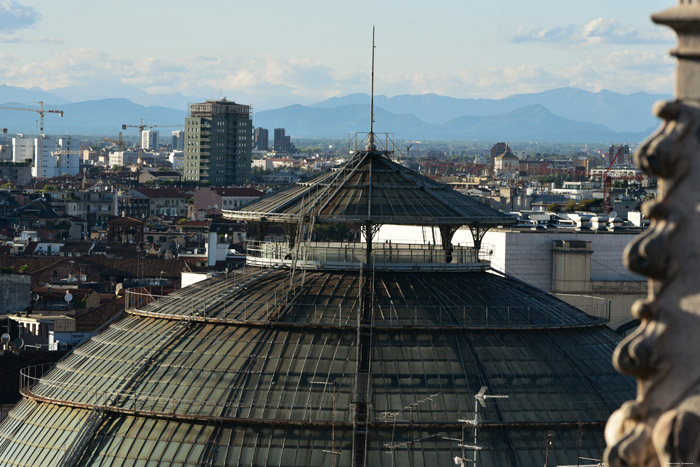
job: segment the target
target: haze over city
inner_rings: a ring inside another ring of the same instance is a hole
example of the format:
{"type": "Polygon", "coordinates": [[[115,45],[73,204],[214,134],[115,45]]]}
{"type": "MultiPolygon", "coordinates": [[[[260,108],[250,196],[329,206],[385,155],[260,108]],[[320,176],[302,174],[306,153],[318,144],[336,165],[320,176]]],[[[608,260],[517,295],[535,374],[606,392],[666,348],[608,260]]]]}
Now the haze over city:
{"type": "Polygon", "coordinates": [[[297,103],[310,104],[331,97],[368,91],[371,25],[377,26],[377,93],[386,95],[435,93],[455,97],[480,97],[499,98],[516,93],[535,92],[569,86],[591,91],[606,89],[626,94],[641,91],[670,94],[672,90],[672,61],[667,52],[674,40],[672,33],[650,23],[648,14],[671,6],[666,0],[561,2],[554,1],[522,2],[510,0],[500,2],[448,1],[427,4],[419,1],[355,2],[351,5],[317,1],[293,2],[206,2],[160,1],[138,2],[134,0],[47,2],[32,0],[0,0],[0,58],[5,64],[0,72],[0,83],[12,86],[39,87],[71,101],[123,96],[141,104],[183,108],[185,102],[225,96],[263,110],[297,103]]]}

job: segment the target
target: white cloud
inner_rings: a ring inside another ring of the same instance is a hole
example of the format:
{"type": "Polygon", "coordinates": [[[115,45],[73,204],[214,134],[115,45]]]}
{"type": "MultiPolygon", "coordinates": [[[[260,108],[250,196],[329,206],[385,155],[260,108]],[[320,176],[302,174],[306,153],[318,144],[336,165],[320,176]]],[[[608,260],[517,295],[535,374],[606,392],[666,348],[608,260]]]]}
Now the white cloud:
{"type": "Polygon", "coordinates": [[[473,67],[467,70],[461,70],[454,74],[450,73],[434,71],[407,74],[403,73],[395,73],[378,76],[378,89],[380,93],[384,92],[388,94],[416,94],[433,93],[458,97],[474,97],[497,98],[517,93],[535,92],[568,85],[568,80],[539,66],[530,65],[507,67],[473,67]],[[391,88],[391,92],[381,90],[391,88]]]}
{"type": "Polygon", "coordinates": [[[21,4],[15,0],[0,0],[0,30],[8,31],[12,31],[30,27],[40,20],[41,16],[33,7],[26,6],[21,4]]]}
{"type": "Polygon", "coordinates": [[[48,37],[23,37],[11,35],[6,35],[4,36],[0,36],[0,43],[17,43],[40,44],[63,44],[64,40],[58,38],[48,37]]]}
{"type": "Polygon", "coordinates": [[[570,85],[593,91],[608,89],[624,92],[631,90],[642,90],[654,93],[670,93],[673,88],[674,72],[674,61],[665,53],[648,51],[626,50],[621,50],[609,54],[601,60],[587,60],[572,66],[562,68],[558,73],[570,82],[570,85]]]}
{"type": "MultiPolygon", "coordinates": [[[[92,93],[104,97],[125,97],[138,96],[138,92],[128,93],[129,89],[152,94],[179,94],[201,98],[222,96],[252,105],[257,109],[275,108],[296,103],[311,104],[330,97],[369,91],[369,73],[356,71],[350,68],[332,69],[317,61],[308,58],[288,59],[277,57],[265,57],[241,61],[229,57],[187,56],[172,60],[153,57],[134,59],[117,57],[89,48],[66,50],[42,61],[22,62],[15,53],[3,59],[8,66],[0,68],[0,82],[21,87],[37,86],[48,89],[76,86],[74,98],[78,96],[81,88],[99,90],[92,93]]],[[[672,88],[673,60],[665,53],[642,50],[619,50],[601,58],[584,60],[573,65],[559,64],[549,67],[534,65],[491,67],[470,66],[454,72],[417,66],[413,70],[377,74],[375,92],[387,95],[433,93],[458,97],[475,97],[498,98],[517,93],[537,92],[560,87],[572,86],[594,91],[605,88],[620,92],[643,91],[669,93],[672,88]]]]}
{"type": "Polygon", "coordinates": [[[673,36],[669,31],[656,29],[639,30],[625,26],[615,19],[599,17],[582,26],[574,26],[528,29],[521,27],[517,29],[515,35],[511,38],[511,42],[544,42],[568,45],[586,45],[603,43],[618,44],[671,44],[673,36]]]}

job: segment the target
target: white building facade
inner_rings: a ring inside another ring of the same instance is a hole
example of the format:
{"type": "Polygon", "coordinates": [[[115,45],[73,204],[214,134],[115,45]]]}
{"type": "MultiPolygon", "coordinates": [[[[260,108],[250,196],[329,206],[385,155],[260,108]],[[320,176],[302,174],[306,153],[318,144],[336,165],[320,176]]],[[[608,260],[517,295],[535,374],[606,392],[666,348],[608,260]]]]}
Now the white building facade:
{"type": "Polygon", "coordinates": [[[67,175],[74,176],[78,174],[80,169],[80,155],[78,149],[71,146],[71,140],[69,137],[56,139],[49,137],[44,136],[34,139],[34,163],[32,169],[32,176],[36,178],[52,178],[63,175],[67,175]]]}
{"type": "Polygon", "coordinates": [[[16,137],[12,138],[12,161],[17,163],[21,163],[27,160],[34,160],[34,140],[29,138],[25,138],[21,133],[16,137]]]}
{"type": "Polygon", "coordinates": [[[143,130],[141,137],[141,145],[142,149],[147,150],[158,150],[159,142],[159,132],[156,130],[143,130]]]}
{"type": "Polygon", "coordinates": [[[184,151],[184,134],[185,136],[184,130],[176,130],[171,132],[172,140],[172,151],[184,151]]]}

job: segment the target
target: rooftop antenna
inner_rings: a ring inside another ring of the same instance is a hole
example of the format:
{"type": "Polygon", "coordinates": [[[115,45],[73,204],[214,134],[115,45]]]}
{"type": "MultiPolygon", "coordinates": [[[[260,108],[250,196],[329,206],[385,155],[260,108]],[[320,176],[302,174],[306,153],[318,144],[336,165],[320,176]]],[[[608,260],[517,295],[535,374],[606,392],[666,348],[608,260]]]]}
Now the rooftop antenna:
{"type": "MultiPolygon", "coordinates": [[[[470,425],[474,427],[474,439],[473,444],[466,444],[463,439],[459,445],[462,449],[462,457],[458,456],[454,458],[455,465],[465,466],[467,462],[472,462],[473,467],[477,467],[477,452],[483,449],[478,444],[478,429],[481,422],[480,421],[478,412],[480,404],[484,408],[486,408],[486,399],[506,399],[510,397],[507,395],[486,395],[488,388],[487,386],[482,386],[479,391],[474,397],[474,419],[463,419],[457,420],[463,424],[463,426],[470,425]],[[468,459],[465,454],[464,449],[474,450],[473,459],[468,459]]],[[[462,436],[464,438],[464,428],[462,436]]]]}
{"type": "Polygon", "coordinates": [[[373,105],[374,93],[374,77],[375,55],[375,28],[373,25],[372,44],[372,54],[371,77],[371,95],[370,118],[370,131],[368,137],[368,141],[367,150],[370,151],[377,149],[374,143],[374,135],[373,131],[374,115],[373,105]]]}

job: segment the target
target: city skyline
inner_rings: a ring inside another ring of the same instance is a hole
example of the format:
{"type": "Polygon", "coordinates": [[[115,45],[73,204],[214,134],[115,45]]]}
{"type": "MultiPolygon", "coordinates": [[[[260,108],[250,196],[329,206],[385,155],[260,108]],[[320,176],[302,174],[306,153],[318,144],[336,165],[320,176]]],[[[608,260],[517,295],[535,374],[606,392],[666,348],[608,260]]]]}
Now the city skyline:
{"type": "Polygon", "coordinates": [[[351,9],[317,1],[289,3],[276,1],[264,5],[234,2],[185,3],[181,2],[114,0],[98,3],[76,0],[69,4],[31,0],[0,0],[0,58],[5,65],[0,73],[0,84],[62,91],[60,95],[79,100],[106,97],[123,97],[153,105],[161,93],[176,101],[174,94],[200,99],[227,97],[262,110],[296,103],[307,104],[368,89],[371,28],[377,26],[377,93],[386,95],[435,93],[449,96],[501,98],[508,95],[571,86],[591,91],[672,93],[673,61],[667,54],[674,41],[673,34],[651,23],[649,13],[674,6],[671,0],[620,1],[610,4],[601,0],[562,4],[553,0],[526,3],[509,0],[497,3],[444,1],[427,7],[420,2],[356,2],[351,9]]]}

